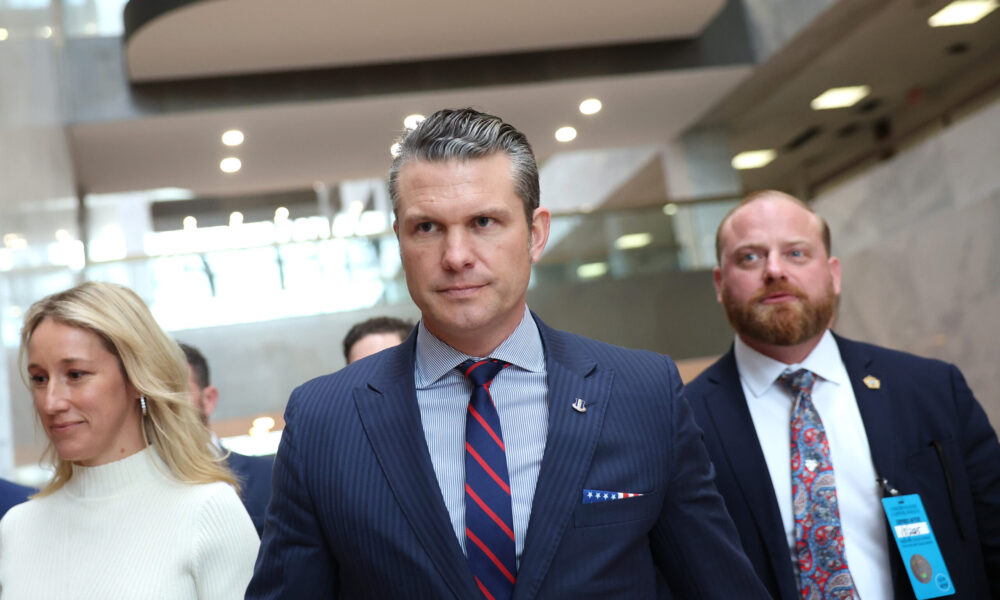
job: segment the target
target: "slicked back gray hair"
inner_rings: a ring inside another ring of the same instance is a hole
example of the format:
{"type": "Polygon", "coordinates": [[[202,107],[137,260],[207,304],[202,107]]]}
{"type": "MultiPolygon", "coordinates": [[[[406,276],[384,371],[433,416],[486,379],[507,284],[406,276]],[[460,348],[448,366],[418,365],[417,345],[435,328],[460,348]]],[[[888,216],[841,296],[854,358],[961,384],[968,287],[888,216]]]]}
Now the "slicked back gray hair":
{"type": "Polygon", "coordinates": [[[498,117],[469,108],[440,110],[429,116],[416,128],[406,133],[399,141],[399,151],[390,168],[389,179],[389,192],[395,214],[399,204],[398,181],[399,172],[407,162],[418,160],[433,162],[441,162],[453,159],[464,160],[488,157],[499,152],[506,153],[511,161],[514,191],[523,202],[527,222],[531,224],[534,211],[539,205],[539,180],[537,166],[534,155],[525,135],[498,117]]]}

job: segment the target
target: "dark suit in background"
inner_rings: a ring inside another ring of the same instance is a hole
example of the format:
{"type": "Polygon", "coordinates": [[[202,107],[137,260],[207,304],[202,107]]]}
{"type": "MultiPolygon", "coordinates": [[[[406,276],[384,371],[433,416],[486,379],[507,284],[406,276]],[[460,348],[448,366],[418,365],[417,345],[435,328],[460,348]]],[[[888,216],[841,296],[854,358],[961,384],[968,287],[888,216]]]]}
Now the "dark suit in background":
{"type": "MultiPolygon", "coordinates": [[[[664,582],[676,598],[766,598],[738,544],[736,534],[712,483],[713,471],[686,401],[680,396],[680,379],[670,359],[650,352],[626,350],[548,328],[538,320],[546,357],[549,411],[548,435],[513,598],[652,598],[665,595],[664,582]],[[609,502],[582,504],[583,489],[643,492],[644,496],[609,502]],[[586,400],[586,413],[571,407],[577,397],[586,400]]],[[[435,475],[421,425],[414,385],[415,333],[403,344],[304,385],[294,391],[285,413],[286,426],[276,460],[273,494],[260,555],[247,598],[476,598],[480,595],[452,527],[435,475]]]]}
{"type": "Polygon", "coordinates": [[[37,490],[14,483],[4,479],[0,479],[0,517],[2,517],[10,508],[27,500],[29,495],[34,494],[37,490]]]}
{"type": "Polygon", "coordinates": [[[251,456],[230,452],[226,460],[226,465],[237,477],[241,486],[240,495],[259,535],[262,535],[265,515],[270,494],[272,471],[274,460],[273,456],[251,456]]]}
{"type": "MultiPolygon", "coordinates": [[[[954,365],[835,337],[859,406],[877,472],[902,494],[919,493],[957,593],[953,598],[972,599],[1000,598],[1000,446],[986,416],[958,369],[954,365]],[[862,380],[871,374],[880,381],[879,389],[870,389],[862,380]]],[[[773,487],[740,381],[732,349],[687,386],[685,392],[700,426],[705,430],[705,443],[717,470],[717,484],[739,532],[744,549],[771,594],[778,600],[799,599],[790,553],[773,487]]],[[[895,600],[913,599],[913,592],[891,534],[887,532],[895,600]]]]}

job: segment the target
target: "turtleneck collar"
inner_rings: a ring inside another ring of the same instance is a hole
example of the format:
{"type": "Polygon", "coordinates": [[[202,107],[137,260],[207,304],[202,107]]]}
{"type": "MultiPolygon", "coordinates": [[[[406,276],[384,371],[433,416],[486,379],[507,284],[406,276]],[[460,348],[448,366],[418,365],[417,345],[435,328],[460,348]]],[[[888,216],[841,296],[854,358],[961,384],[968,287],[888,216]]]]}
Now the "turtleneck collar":
{"type": "Polygon", "coordinates": [[[140,451],[120,460],[93,467],[73,465],[73,475],[63,488],[69,495],[84,499],[97,499],[123,495],[144,487],[167,476],[169,469],[151,446],[140,451]]]}

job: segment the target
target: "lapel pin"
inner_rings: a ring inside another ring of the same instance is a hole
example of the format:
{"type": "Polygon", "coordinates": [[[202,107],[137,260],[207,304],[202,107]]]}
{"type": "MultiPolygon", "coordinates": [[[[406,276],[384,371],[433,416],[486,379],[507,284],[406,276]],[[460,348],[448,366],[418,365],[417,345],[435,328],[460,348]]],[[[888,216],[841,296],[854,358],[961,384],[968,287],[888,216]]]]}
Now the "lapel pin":
{"type": "Polygon", "coordinates": [[[572,407],[573,409],[580,413],[585,413],[587,410],[586,404],[584,400],[580,398],[578,398],[573,402],[572,407]]]}
{"type": "Polygon", "coordinates": [[[881,382],[878,378],[870,374],[864,377],[863,382],[867,388],[874,390],[878,390],[881,386],[881,382]]]}

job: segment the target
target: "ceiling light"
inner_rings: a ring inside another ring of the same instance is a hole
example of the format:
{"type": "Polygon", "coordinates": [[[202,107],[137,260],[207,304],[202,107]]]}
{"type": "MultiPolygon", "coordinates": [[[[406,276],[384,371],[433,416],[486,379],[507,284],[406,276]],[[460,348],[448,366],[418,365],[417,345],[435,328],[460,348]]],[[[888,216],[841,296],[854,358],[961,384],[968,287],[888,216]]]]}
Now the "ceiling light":
{"type": "Polygon", "coordinates": [[[673,216],[677,214],[679,209],[676,203],[669,203],[664,205],[662,211],[667,216],[673,216]]]}
{"type": "Polygon", "coordinates": [[[288,208],[281,206],[275,209],[274,222],[280,222],[287,221],[290,214],[288,208]]]}
{"type": "Polygon", "coordinates": [[[220,163],[219,168],[225,173],[236,173],[241,169],[242,163],[240,159],[235,157],[226,157],[220,163]]]}
{"type": "Polygon", "coordinates": [[[276,424],[275,420],[271,417],[259,417],[253,420],[251,427],[248,433],[252,437],[263,435],[273,430],[276,424]]]}
{"type": "Polygon", "coordinates": [[[393,143],[390,148],[390,155],[394,158],[398,156],[400,152],[401,147],[399,143],[397,142],[398,143],[393,143]]]}
{"type": "Polygon", "coordinates": [[[197,229],[197,219],[193,216],[187,216],[182,220],[184,230],[188,231],[197,229]]]}
{"type": "Polygon", "coordinates": [[[582,114],[591,115],[598,113],[602,108],[602,104],[600,100],[595,98],[591,98],[581,101],[579,109],[582,114]]]}
{"type": "Polygon", "coordinates": [[[55,239],[60,242],[66,242],[71,240],[72,238],[68,230],[64,229],[58,229],[55,233],[55,239]]]}
{"type": "Polygon", "coordinates": [[[954,26],[972,24],[977,22],[997,8],[1000,4],[997,0],[956,0],[943,8],[928,19],[928,24],[932,27],[954,26]]]}
{"type": "Polygon", "coordinates": [[[577,276],[581,279],[590,279],[600,277],[607,273],[608,269],[608,264],[605,262],[594,262],[580,265],[577,269],[577,276]]]}
{"type": "Polygon", "coordinates": [[[812,100],[810,104],[811,108],[815,110],[820,110],[842,108],[852,106],[870,94],[870,86],[864,85],[860,86],[853,86],[834,88],[829,89],[812,100]]]}
{"type": "Polygon", "coordinates": [[[243,224],[244,216],[240,211],[235,211],[230,214],[229,219],[229,227],[235,227],[239,226],[243,224]]]}
{"type": "Polygon", "coordinates": [[[411,114],[404,118],[403,122],[405,129],[412,130],[418,127],[425,118],[425,116],[421,114],[411,114]]]}
{"type": "Polygon", "coordinates": [[[8,29],[4,28],[0,28],[0,41],[4,41],[8,39],[9,35],[8,29]]]}
{"type": "Polygon", "coordinates": [[[775,159],[776,155],[776,151],[772,149],[764,149],[762,150],[755,150],[742,152],[733,157],[731,164],[734,169],[741,170],[760,168],[765,166],[775,159]]]}
{"type": "Polygon", "coordinates": [[[577,133],[576,129],[570,126],[564,126],[556,130],[555,135],[555,139],[560,142],[569,142],[573,140],[577,137],[577,133]]]}
{"type": "Polygon", "coordinates": [[[48,39],[52,37],[53,31],[52,27],[48,26],[43,26],[37,29],[38,34],[41,38],[48,39]]]}
{"type": "Polygon", "coordinates": [[[224,145],[231,147],[238,146],[244,142],[245,137],[242,131],[237,129],[232,129],[224,132],[221,137],[221,140],[224,145]]]}
{"type": "Polygon", "coordinates": [[[27,240],[23,235],[16,233],[10,233],[3,236],[3,242],[5,247],[12,250],[19,250],[27,247],[27,240]]]}
{"type": "Polygon", "coordinates": [[[651,243],[653,238],[652,234],[644,232],[645,233],[640,233],[626,234],[618,237],[614,243],[615,247],[620,250],[625,250],[639,248],[647,246],[651,243]]]}

